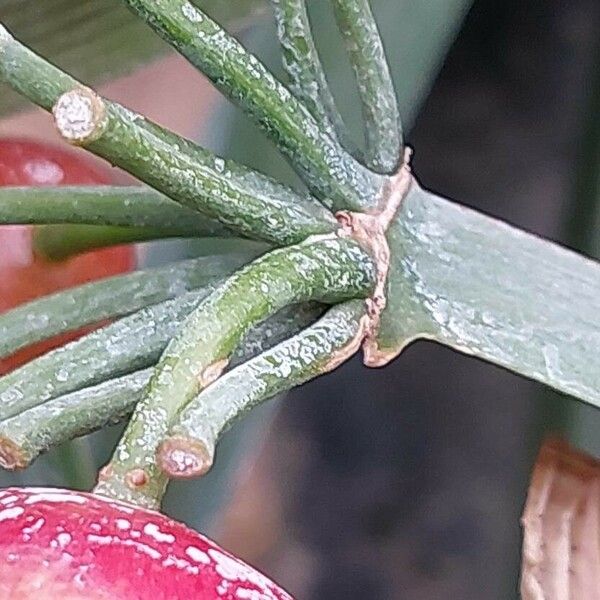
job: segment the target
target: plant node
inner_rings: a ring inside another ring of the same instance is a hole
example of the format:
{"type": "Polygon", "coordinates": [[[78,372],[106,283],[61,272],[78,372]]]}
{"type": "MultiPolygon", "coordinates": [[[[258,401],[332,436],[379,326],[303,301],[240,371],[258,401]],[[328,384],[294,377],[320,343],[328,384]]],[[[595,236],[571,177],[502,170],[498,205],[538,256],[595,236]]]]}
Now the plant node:
{"type": "Polygon", "coordinates": [[[386,285],[390,262],[390,250],[386,234],[404,199],[408,194],[414,180],[410,166],[412,152],[411,148],[406,148],[403,163],[395,175],[387,180],[380,193],[376,210],[370,213],[343,211],[336,212],[336,217],[341,226],[338,235],[353,238],[369,252],[374,260],[377,270],[376,284],[372,296],[366,300],[368,322],[365,328],[363,345],[364,365],[371,367],[381,367],[389,360],[379,350],[377,339],[381,314],[387,305],[386,285]]]}

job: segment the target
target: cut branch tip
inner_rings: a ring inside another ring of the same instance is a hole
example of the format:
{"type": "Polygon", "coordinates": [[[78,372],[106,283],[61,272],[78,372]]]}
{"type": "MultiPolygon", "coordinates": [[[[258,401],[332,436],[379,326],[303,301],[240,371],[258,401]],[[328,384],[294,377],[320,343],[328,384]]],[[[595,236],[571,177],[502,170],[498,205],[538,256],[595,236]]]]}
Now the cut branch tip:
{"type": "Polygon", "coordinates": [[[97,139],[102,134],[107,120],[105,104],[101,97],[92,90],[85,87],[78,87],[61,95],[57,100],[52,109],[55,124],[61,136],[70,143],[84,145],[97,139]]]}
{"type": "Polygon", "coordinates": [[[15,442],[4,436],[0,436],[0,466],[5,469],[11,471],[23,469],[30,465],[26,457],[21,446],[17,445],[15,442]]]}
{"type": "Polygon", "coordinates": [[[159,467],[169,478],[176,479],[186,479],[199,477],[207,473],[212,466],[213,460],[212,454],[204,443],[198,440],[194,440],[186,437],[177,436],[166,439],[160,446],[157,453],[157,463],[159,467]]]}

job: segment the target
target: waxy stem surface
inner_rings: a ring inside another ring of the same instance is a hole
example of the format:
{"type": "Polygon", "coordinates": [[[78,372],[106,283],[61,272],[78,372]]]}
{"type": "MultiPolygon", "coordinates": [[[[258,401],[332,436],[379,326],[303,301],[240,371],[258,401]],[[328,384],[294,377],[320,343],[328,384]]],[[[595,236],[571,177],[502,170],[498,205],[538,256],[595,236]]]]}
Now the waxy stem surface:
{"type": "Polygon", "coordinates": [[[371,294],[376,280],[376,270],[370,255],[354,240],[328,236],[271,252],[239,271],[222,284],[186,319],[178,335],[170,342],[161,358],[143,398],[138,405],[112,460],[102,473],[96,492],[150,507],[158,507],[168,480],[155,464],[155,453],[182,408],[203,389],[217,379],[228,363],[230,356],[250,327],[288,305],[311,300],[335,303],[355,298],[365,298],[371,294]]]}

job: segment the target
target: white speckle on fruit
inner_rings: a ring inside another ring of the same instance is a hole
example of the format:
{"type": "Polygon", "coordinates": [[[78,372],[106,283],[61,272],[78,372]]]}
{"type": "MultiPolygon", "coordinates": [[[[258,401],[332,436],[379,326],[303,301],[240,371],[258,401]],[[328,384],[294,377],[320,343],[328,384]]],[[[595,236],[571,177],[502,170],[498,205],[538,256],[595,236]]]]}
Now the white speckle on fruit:
{"type": "Polygon", "coordinates": [[[195,562],[202,564],[210,564],[211,561],[209,555],[195,546],[188,546],[185,551],[185,553],[189,558],[195,562]]]}
{"type": "Polygon", "coordinates": [[[24,501],[24,504],[29,505],[42,502],[59,503],[69,502],[79,504],[86,504],[86,499],[80,496],[73,494],[53,492],[49,492],[47,493],[43,493],[33,494],[24,501]]]}
{"type": "Polygon", "coordinates": [[[22,515],[25,511],[25,509],[21,507],[13,507],[11,508],[7,508],[1,511],[0,512],[0,522],[11,519],[15,519],[22,515]]]}
{"type": "Polygon", "coordinates": [[[12,504],[19,499],[17,496],[13,495],[9,495],[0,499],[0,505],[2,505],[6,506],[12,504]]]}
{"type": "Polygon", "coordinates": [[[119,518],[115,521],[116,526],[118,529],[123,531],[127,530],[131,528],[131,524],[128,520],[119,518]]]}
{"type": "Polygon", "coordinates": [[[160,543],[175,543],[175,536],[162,532],[156,524],[152,523],[148,523],[143,527],[143,532],[147,535],[151,537],[160,543]]]}

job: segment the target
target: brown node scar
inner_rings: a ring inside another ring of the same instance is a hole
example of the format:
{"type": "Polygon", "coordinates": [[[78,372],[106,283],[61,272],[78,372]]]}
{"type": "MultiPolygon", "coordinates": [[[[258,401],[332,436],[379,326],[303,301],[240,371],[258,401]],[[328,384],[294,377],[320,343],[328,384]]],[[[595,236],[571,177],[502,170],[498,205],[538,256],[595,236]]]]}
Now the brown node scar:
{"type": "Polygon", "coordinates": [[[229,362],[228,358],[223,358],[225,359],[218,360],[211,364],[206,367],[201,373],[199,377],[199,382],[202,389],[207,387],[219,378],[223,371],[227,366],[229,362]]]}
{"type": "Polygon", "coordinates": [[[381,189],[375,211],[366,213],[346,211],[336,212],[336,217],[341,226],[340,236],[353,238],[365,248],[374,259],[377,271],[376,284],[372,295],[366,302],[368,321],[365,328],[363,342],[363,361],[366,366],[379,367],[386,363],[378,348],[377,338],[381,315],[387,304],[386,286],[391,256],[386,234],[402,203],[410,191],[413,180],[410,164],[412,153],[411,148],[406,148],[403,162],[397,173],[390,178],[381,189]]]}
{"type": "Polygon", "coordinates": [[[98,479],[99,481],[109,479],[111,478],[114,472],[114,470],[111,464],[108,464],[103,467],[100,470],[98,475],[98,479]]]}
{"type": "Polygon", "coordinates": [[[169,478],[180,479],[187,479],[201,476],[208,472],[212,466],[213,458],[207,447],[203,442],[182,436],[175,436],[166,439],[161,444],[157,452],[157,463],[159,467],[169,478]]]}
{"type": "Polygon", "coordinates": [[[0,437],[0,464],[4,469],[12,471],[26,468],[29,463],[21,447],[11,440],[5,437],[0,437]]]}
{"type": "Polygon", "coordinates": [[[144,486],[148,481],[148,476],[144,470],[140,468],[135,468],[126,473],[125,478],[125,482],[128,487],[133,490],[137,489],[144,486]]]}
{"type": "Polygon", "coordinates": [[[360,348],[363,342],[370,320],[369,314],[367,314],[360,318],[358,331],[355,336],[348,344],[336,351],[330,356],[328,361],[323,368],[323,373],[327,373],[336,369],[342,364],[351,358],[360,348]]]}

